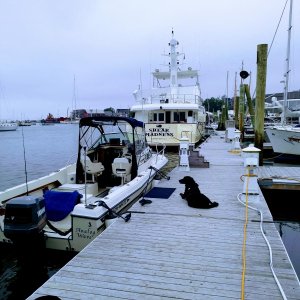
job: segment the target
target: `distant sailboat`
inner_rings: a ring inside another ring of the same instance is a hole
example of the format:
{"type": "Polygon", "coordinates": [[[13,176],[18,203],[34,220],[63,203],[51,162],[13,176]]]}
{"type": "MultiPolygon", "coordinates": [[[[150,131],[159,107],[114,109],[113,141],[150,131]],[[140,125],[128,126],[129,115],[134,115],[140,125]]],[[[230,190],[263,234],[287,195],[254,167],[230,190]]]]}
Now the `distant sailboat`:
{"type": "Polygon", "coordinates": [[[0,131],[13,131],[17,130],[18,126],[18,124],[14,122],[0,121],[0,131]]]}
{"type": "Polygon", "coordinates": [[[75,124],[79,124],[80,118],[78,114],[78,110],[76,108],[76,87],[75,76],[74,74],[73,85],[73,92],[72,105],[74,108],[72,112],[71,113],[71,119],[70,123],[75,124]]]}
{"type": "Polygon", "coordinates": [[[274,152],[279,153],[287,154],[300,155],[300,128],[298,127],[290,126],[286,124],[286,119],[288,111],[287,106],[288,88],[290,68],[289,69],[290,53],[290,46],[292,23],[292,16],[293,0],[290,0],[289,24],[288,31],[287,55],[286,64],[285,80],[284,95],[284,103],[282,112],[281,117],[281,125],[267,128],[266,132],[271,143],[274,152]]]}

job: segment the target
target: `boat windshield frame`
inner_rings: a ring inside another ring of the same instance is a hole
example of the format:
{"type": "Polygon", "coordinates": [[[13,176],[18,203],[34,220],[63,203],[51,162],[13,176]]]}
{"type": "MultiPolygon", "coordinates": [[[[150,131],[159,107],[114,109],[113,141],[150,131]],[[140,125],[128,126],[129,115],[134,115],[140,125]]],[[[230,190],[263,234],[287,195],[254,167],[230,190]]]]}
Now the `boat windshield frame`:
{"type": "Polygon", "coordinates": [[[102,116],[100,117],[90,117],[84,118],[80,120],[79,129],[79,148],[86,147],[90,150],[96,149],[102,145],[108,144],[112,141],[118,142],[122,144],[129,143],[134,143],[138,140],[143,140],[144,136],[143,132],[144,130],[144,126],[143,122],[138,121],[132,118],[121,117],[115,116],[102,116]]]}
{"type": "Polygon", "coordinates": [[[116,123],[120,121],[124,121],[130,124],[133,128],[138,127],[142,127],[143,129],[144,125],[143,122],[137,120],[133,118],[128,117],[112,116],[100,116],[96,117],[88,117],[80,119],[79,126],[79,128],[84,127],[82,126],[98,127],[98,125],[105,122],[107,123],[111,122],[111,125],[115,125],[116,123]]]}
{"type": "Polygon", "coordinates": [[[90,158],[101,149],[108,149],[104,151],[109,151],[114,148],[121,148],[130,152],[132,161],[132,178],[136,177],[142,154],[148,146],[145,135],[144,124],[136,119],[116,116],[102,116],[98,117],[90,117],[82,118],[79,123],[79,129],[78,150],[76,168],[76,184],[82,181],[83,168],[81,163],[81,159],[86,153],[90,158]],[[108,127],[108,132],[104,130],[108,127]]]}

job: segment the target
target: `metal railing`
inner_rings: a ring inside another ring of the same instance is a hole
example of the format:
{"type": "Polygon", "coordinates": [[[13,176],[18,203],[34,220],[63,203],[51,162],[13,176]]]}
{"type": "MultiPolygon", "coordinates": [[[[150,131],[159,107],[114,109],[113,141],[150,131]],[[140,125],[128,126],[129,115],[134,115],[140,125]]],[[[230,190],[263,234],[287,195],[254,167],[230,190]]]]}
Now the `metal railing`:
{"type": "Polygon", "coordinates": [[[191,103],[198,104],[201,100],[200,96],[191,94],[171,94],[162,96],[160,95],[150,96],[150,102],[153,103],[191,103]]]}

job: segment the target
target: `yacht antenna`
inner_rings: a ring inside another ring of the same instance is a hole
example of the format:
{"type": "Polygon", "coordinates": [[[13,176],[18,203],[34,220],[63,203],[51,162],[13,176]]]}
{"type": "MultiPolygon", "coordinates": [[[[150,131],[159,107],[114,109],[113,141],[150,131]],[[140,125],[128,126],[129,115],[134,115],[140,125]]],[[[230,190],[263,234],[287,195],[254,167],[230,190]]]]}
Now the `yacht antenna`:
{"type": "Polygon", "coordinates": [[[87,206],[87,180],[86,165],[86,159],[87,153],[86,148],[87,150],[86,146],[83,147],[84,151],[84,173],[85,181],[84,179],[85,185],[84,185],[85,201],[85,206],[87,206]]]}
{"type": "Polygon", "coordinates": [[[289,77],[290,69],[289,65],[290,59],[290,42],[291,38],[292,20],[292,12],[293,0],[290,0],[289,22],[288,29],[287,51],[286,64],[286,71],[284,75],[285,79],[284,82],[285,82],[284,87],[284,96],[283,98],[284,102],[282,116],[282,117],[281,121],[283,125],[286,121],[285,117],[286,113],[287,104],[288,92],[289,77]]]}
{"type": "Polygon", "coordinates": [[[77,113],[76,108],[77,110],[76,95],[76,89],[75,74],[73,76],[73,97],[72,101],[73,111],[72,119],[76,120],[77,118],[77,113]]]}

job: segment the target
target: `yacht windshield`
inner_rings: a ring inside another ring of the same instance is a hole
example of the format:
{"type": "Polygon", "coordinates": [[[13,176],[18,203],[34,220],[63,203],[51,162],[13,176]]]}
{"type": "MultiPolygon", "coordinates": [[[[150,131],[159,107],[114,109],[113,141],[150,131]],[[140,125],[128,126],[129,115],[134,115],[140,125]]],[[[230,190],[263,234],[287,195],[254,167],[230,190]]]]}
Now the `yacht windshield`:
{"type": "Polygon", "coordinates": [[[124,122],[120,122],[112,124],[111,122],[107,123],[102,123],[95,127],[83,126],[81,129],[81,137],[80,142],[81,146],[86,146],[89,150],[95,149],[101,146],[106,144],[125,145],[129,143],[133,143],[133,138],[132,127],[128,123],[124,122]]]}

